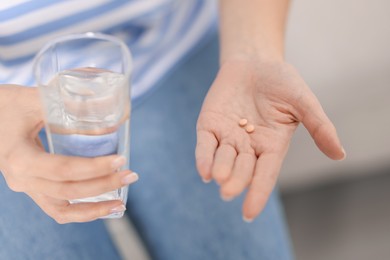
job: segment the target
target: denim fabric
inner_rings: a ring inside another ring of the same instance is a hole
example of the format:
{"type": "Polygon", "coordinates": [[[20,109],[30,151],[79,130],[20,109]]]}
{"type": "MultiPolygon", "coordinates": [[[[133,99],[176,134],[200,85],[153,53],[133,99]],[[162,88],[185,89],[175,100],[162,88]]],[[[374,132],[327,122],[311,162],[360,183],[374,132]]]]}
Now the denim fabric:
{"type": "Polygon", "coordinates": [[[120,258],[108,234],[102,221],[100,220],[94,222],[82,224],[73,224],[59,225],[49,217],[26,195],[22,193],[16,193],[9,190],[2,176],[0,176],[0,260],[47,260],[56,259],[60,260],[77,259],[118,259],[120,258]]]}
{"type": "MultiPolygon", "coordinates": [[[[241,216],[242,195],[229,203],[221,201],[218,191],[218,186],[213,183],[207,184],[202,183],[195,169],[194,151],[196,139],[195,127],[198,114],[204,97],[217,71],[218,65],[218,47],[217,40],[215,36],[211,41],[197,51],[185,62],[178,66],[170,76],[161,81],[159,88],[133,107],[131,123],[131,168],[140,174],[140,180],[129,188],[128,215],[135,225],[149,252],[153,259],[176,260],[209,260],[248,260],[286,260],[293,259],[288,236],[277,192],[273,193],[262,215],[250,224],[243,222],[241,216]]],[[[4,179],[0,176],[0,259],[73,259],[119,259],[119,256],[101,220],[90,223],[58,225],[41,211],[26,195],[12,192],[7,188],[4,179]]]]}

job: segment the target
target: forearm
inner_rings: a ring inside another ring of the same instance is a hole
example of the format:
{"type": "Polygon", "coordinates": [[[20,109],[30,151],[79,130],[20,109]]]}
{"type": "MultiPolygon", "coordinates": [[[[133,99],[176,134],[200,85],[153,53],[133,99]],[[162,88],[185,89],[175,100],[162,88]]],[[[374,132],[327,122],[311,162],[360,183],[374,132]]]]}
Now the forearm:
{"type": "Polygon", "coordinates": [[[221,51],[220,60],[221,64],[229,60],[235,60],[245,58],[257,58],[275,60],[282,60],[284,55],[284,36],[285,26],[289,3],[289,0],[220,0],[220,39],[221,51]]]}

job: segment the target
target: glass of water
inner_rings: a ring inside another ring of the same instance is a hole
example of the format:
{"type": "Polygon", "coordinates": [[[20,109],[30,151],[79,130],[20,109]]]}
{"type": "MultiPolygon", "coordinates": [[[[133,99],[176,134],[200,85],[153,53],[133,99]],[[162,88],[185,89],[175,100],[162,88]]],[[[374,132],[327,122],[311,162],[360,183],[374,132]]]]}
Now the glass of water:
{"type": "MultiPolygon", "coordinates": [[[[45,127],[50,153],[72,156],[95,157],[115,154],[122,155],[127,158],[127,162],[120,170],[129,169],[129,128],[131,104],[130,97],[130,76],[132,69],[131,55],[126,45],[120,40],[112,36],[96,33],[84,33],[65,36],[55,39],[44,46],[35,58],[34,67],[34,73],[40,92],[45,114],[45,127]]],[[[126,203],[128,186],[95,197],[83,198],[70,201],[70,203],[95,202],[110,200],[121,200],[126,203]]],[[[123,216],[123,213],[115,213],[105,218],[115,218],[123,216]]]]}

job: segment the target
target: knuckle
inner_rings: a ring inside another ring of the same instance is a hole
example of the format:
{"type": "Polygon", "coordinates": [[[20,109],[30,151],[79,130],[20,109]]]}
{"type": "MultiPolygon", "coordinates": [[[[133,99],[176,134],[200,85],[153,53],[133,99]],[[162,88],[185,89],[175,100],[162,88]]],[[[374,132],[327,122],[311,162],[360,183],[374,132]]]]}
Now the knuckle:
{"type": "Polygon", "coordinates": [[[75,199],[78,197],[78,193],[74,186],[68,183],[62,183],[61,185],[60,183],[57,191],[59,196],[63,199],[70,200],[75,199]]]}
{"type": "Polygon", "coordinates": [[[43,211],[55,221],[59,224],[65,224],[70,222],[70,221],[67,216],[66,211],[65,209],[59,206],[54,205],[45,203],[43,204],[41,203],[37,205],[39,205],[43,211]]]}
{"type": "Polygon", "coordinates": [[[59,208],[54,207],[52,208],[51,208],[49,213],[47,214],[51,217],[59,224],[65,224],[70,222],[70,221],[67,217],[64,211],[59,208]]]}
{"type": "Polygon", "coordinates": [[[20,155],[16,152],[11,152],[7,155],[6,159],[7,165],[7,171],[14,175],[19,175],[22,173],[26,172],[26,167],[23,158],[20,158],[20,155]]]}
{"type": "Polygon", "coordinates": [[[105,188],[108,190],[110,190],[118,188],[124,186],[123,182],[122,184],[122,179],[128,175],[111,174],[110,179],[110,181],[106,183],[108,183],[108,185],[105,184],[105,188]]]}
{"type": "Polygon", "coordinates": [[[216,173],[216,176],[215,174],[214,178],[218,183],[222,183],[226,182],[227,178],[224,173],[216,173]]]}
{"type": "Polygon", "coordinates": [[[271,172],[270,172],[265,176],[264,176],[261,181],[265,184],[263,185],[265,185],[269,187],[273,187],[277,181],[279,175],[278,173],[280,172],[273,171],[271,172]]]}
{"type": "Polygon", "coordinates": [[[213,177],[218,181],[226,181],[230,175],[230,170],[226,168],[222,167],[215,167],[213,170],[213,177]]]}
{"type": "Polygon", "coordinates": [[[70,222],[67,218],[61,215],[57,215],[53,217],[52,218],[59,224],[66,224],[70,222]]]}
{"type": "Polygon", "coordinates": [[[102,207],[99,207],[96,211],[94,215],[90,217],[90,220],[95,220],[101,217],[109,215],[108,214],[107,209],[102,207]]]}
{"type": "Polygon", "coordinates": [[[237,188],[236,187],[230,186],[231,187],[227,187],[222,189],[222,193],[227,196],[234,196],[238,194],[236,193],[239,193],[237,188]]]}
{"type": "Polygon", "coordinates": [[[69,161],[68,160],[64,160],[60,162],[57,169],[58,169],[57,172],[58,176],[63,180],[73,180],[74,176],[72,169],[72,168],[69,161]]]}
{"type": "Polygon", "coordinates": [[[22,183],[13,178],[7,178],[6,181],[8,186],[12,191],[17,192],[22,192],[24,189],[22,183]]]}
{"type": "Polygon", "coordinates": [[[228,182],[227,184],[222,186],[221,190],[224,195],[229,196],[235,196],[239,194],[243,191],[243,187],[239,184],[236,182],[228,182]]]}

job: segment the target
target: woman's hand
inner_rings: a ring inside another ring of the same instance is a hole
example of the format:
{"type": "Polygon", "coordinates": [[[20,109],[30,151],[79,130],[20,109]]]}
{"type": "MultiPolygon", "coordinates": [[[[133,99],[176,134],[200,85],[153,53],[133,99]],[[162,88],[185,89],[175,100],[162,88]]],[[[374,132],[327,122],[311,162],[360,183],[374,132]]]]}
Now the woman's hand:
{"type": "Polygon", "coordinates": [[[335,128],[324,112],[317,99],[294,68],[290,65],[280,61],[270,62],[263,62],[258,60],[241,59],[225,62],[222,66],[204,102],[197,124],[197,140],[196,154],[197,168],[203,180],[207,182],[213,179],[221,186],[220,190],[222,198],[229,201],[241,193],[244,189],[249,188],[243,206],[243,213],[244,219],[251,221],[259,214],[265,205],[274,187],[292,136],[300,121],[305,126],[321,151],[333,160],[341,160],[346,156],[337,136],[335,128]],[[253,124],[255,128],[254,132],[249,133],[237,123],[243,118],[248,119],[248,124],[253,124]]]}
{"type": "Polygon", "coordinates": [[[121,212],[126,209],[120,200],[95,203],[88,203],[70,204],[68,200],[76,199],[94,196],[116,189],[136,181],[137,175],[128,170],[117,172],[119,168],[125,164],[125,158],[118,156],[109,156],[94,158],[85,158],[56,155],[46,153],[38,137],[39,130],[43,127],[43,117],[37,88],[28,88],[12,85],[0,85],[0,121],[3,125],[0,129],[0,169],[10,189],[17,192],[26,192],[45,212],[59,223],[91,221],[100,217],[116,212],[121,212]]]}

